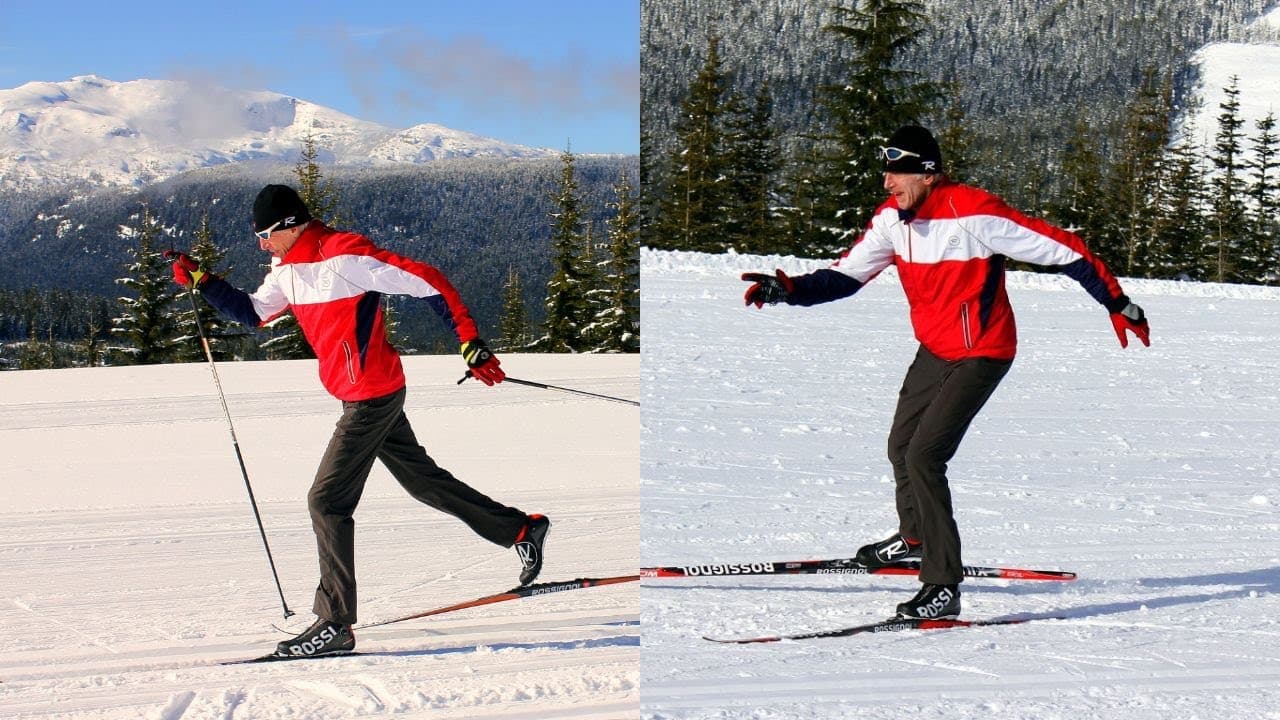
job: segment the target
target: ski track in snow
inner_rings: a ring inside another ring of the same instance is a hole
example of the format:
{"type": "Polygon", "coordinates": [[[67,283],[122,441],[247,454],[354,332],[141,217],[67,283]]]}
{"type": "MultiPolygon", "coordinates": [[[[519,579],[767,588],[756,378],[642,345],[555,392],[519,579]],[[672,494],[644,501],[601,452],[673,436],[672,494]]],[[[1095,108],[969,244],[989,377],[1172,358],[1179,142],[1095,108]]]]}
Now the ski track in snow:
{"type": "MultiPolygon", "coordinates": [[[[1280,449],[1280,289],[1122,279],[1126,291],[1149,313],[1153,347],[1120,349],[1105,313],[1075,282],[1059,276],[1014,272],[1007,281],[1020,329],[1020,353],[1009,375],[972,427],[949,472],[967,562],[1076,571],[1075,583],[969,580],[963,585],[964,618],[1066,617],[1017,625],[734,646],[707,643],[700,636],[741,637],[837,628],[883,619],[917,587],[912,577],[793,576],[643,581],[642,717],[663,720],[707,718],[1119,719],[1280,718],[1280,449]]],[[[843,557],[895,530],[891,476],[884,447],[898,388],[916,349],[902,292],[892,268],[850,299],[811,308],[743,308],[741,272],[781,268],[796,275],[830,263],[786,258],[642,251],[642,565],[843,557]]]]}
{"type": "MultiPolygon", "coordinates": [[[[304,495],[341,406],[318,389],[312,362],[221,363],[220,373],[292,618],[285,621],[207,365],[0,373],[0,442],[5,452],[6,507],[0,510],[0,562],[6,579],[0,598],[0,717],[22,719],[247,720],[376,716],[451,718],[636,717],[639,704],[639,584],[616,585],[503,603],[357,632],[359,656],[273,664],[219,665],[267,653],[280,640],[308,625],[316,575],[314,543],[304,495]]],[[[502,502],[550,515],[553,525],[541,581],[634,573],[638,563],[638,412],[623,406],[532,388],[454,384],[462,369],[454,357],[405,357],[410,386],[406,410],[421,441],[443,466],[502,502]]],[[[356,516],[362,623],[504,591],[516,585],[519,565],[513,551],[484,542],[453,518],[413,502],[379,464],[373,472],[356,516]]],[[[503,365],[512,375],[629,398],[638,397],[636,356],[506,356],[503,365]]]]}

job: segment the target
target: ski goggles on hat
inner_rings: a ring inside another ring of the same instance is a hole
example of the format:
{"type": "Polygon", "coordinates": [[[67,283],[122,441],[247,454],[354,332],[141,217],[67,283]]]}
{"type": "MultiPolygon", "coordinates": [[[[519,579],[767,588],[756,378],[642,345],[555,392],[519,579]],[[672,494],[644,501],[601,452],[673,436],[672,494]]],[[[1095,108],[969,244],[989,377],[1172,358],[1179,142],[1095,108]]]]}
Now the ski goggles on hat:
{"type": "Polygon", "coordinates": [[[257,231],[253,234],[261,241],[265,241],[268,240],[270,235],[279,228],[283,221],[279,221],[263,230],[257,231]]]}
{"type": "Polygon", "coordinates": [[[880,146],[879,150],[882,158],[888,162],[895,162],[907,157],[922,158],[920,154],[894,147],[890,147],[880,146]]]}

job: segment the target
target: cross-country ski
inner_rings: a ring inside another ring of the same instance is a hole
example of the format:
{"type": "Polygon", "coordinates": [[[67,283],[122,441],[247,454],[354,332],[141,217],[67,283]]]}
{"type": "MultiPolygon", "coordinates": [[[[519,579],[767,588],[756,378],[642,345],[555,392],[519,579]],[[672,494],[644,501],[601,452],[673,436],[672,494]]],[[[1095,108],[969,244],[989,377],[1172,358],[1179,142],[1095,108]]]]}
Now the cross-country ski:
{"type": "MultiPolygon", "coordinates": [[[[915,576],[919,574],[921,564],[917,561],[905,561],[876,566],[863,563],[854,558],[834,558],[791,561],[774,561],[739,563],[710,563],[648,567],[641,568],[641,578],[682,578],[762,575],[824,574],[839,575],[894,575],[915,576]]],[[[1042,570],[1008,567],[962,566],[964,577],[1018,580],[1070,581],[1076,579],[1076,573],[1059,570],[1042,570]]]]}
{"type": "Polygon", "coordinates": [[[1123,278],[1152,319],[1152,347],[1120,348],[1106,314],[1072,280],[1051,274],[1007,273],[1007,288],[1018,316],[1020,352],[1006,379],[974,422],[948,471],[965,564],[1073,573],[1071,581],[964,577],[960,622],[1038,618],[1006,625],[924,629],[899,620],[848,635],[854,627],[891,616],[921,586],[916,575],[812,572],[898,530],[886,439],[905,372],[919,345],[907,321],[908,306],[892,267],[845,302],[809,307],[744,308],[741,275],[765,267],[800,277],[831,262],[783,257],[644,251],[642,299],[646,346],[642,452],[642,609],[645,658],[641,717],[680,720],[774,716],[879,720],[1095,717],[1101,720],[1162,720],[1269,713],[1280,677],[1280,645],[1273,617],[1280,617],[1275,446],[1280,426],[1274,403],[1280,375],[1271,347],[1280,347],[1280,289],[1123,278]],[[815,638],[739,644],[703,640],[751,640],[813,634],[815,638]]]}
{"type": "Polygon", "coordinates": [[[755,644],[775,642],[847,637],[864,634],[893,633],[915,630],[930,630],[1015,625],[1030,622],[1032,618],[997,619],[969,621],[958,619],[891,618],[883,621],[827,630],[744,638],[716,638],[703,636],[705,640],[723,644],[755,644]]]}
{"type": "Polygon", "coordinates": [[[627,575],[598,578],[580,578],[559,582],[547,582],[516,587],[505,592],[487,595],[474,599],[381,621],[377,621],[355,628],[360,629],[378,627],[482,606],[496,603],[541,596],[568,591],[638,581],[640,575],[627,575]]]}
{"type": "MultiPolygon", "coordinates": [[[[639,704],[639,583],[631,582],[477,607],[420,621],[356,631],[356,653],[299,660],[270,657],[278,642],[309,624],[316,587],[316,548],[304,494],[335,417],[335,402],[314,382],[314,361],[220,362],[218,369],[286,599],[296,614],[286,626],[220,406],[205,363],[0,373],[0,447],[4,448],[5,507],[0,511],[6,592],[0,599],[4,654],[0,664],[0,716],[34,720],[232,717],[241,720],[281,718],[326,720],[391,712],[411,716],[529,714],[543,717],[635,715],[639,704]]],[[[637,574],[638,538],[636,411],[615,403],[518,386],[455,385],[461,360],[452,354],[403,358],[412,391],[405,409],[424,442],[450,447],[448,465],[521,506],[556,509],[538,586],[583,575],[604,578],[637,574]]],[[[375,621],[514,588],[522,565],[512,549],[485,542],[448,514],[423,509],[377,464],[356,513],[361,621],[375,621]]],[[[560,384],[627,398],[639,395],[635,355],[507,355],[503,366],[560,384]]]]}

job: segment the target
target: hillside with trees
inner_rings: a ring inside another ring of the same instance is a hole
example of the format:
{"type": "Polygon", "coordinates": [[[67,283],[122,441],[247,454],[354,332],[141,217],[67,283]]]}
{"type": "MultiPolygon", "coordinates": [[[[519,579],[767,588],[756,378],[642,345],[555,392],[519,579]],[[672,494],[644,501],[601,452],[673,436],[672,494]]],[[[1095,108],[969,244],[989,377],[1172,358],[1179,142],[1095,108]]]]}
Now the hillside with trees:
{"type": "MultiPolygon", "coordinates": [[[[237,286],[250,291],[261,281],[268,259],[251,233],[250,209],[257,191],[269,181],[303,185],[300,168],[231,166],[195,172],[134,191],[102,191],[86,196],[9,196],[0,201],[0,340],[9,344],[4,356],[12,368],[25,351],[31,365],[50,355],[66,355],[89,337],[106,343],[112,322],[121,316],[121,297],[139,297],[138,289],[119,282],[140,272],[136,266],[152,253],[205,246],[210,264],[237,286]]],[[[317,213],[392,250],[440,267],[461,291],[484,334],[497,346],[506,307],[515,302],[507,285],[517,277],[527,342],[503,347],[525,349],[542,334],[548,285],[553,273],[552,231],[563,202],[563,159],[455,160],[378,170],[324,167],[317,184],[335,200],[317,213]]],[[[636,187],[638,164],[635,157],[581,157],[573,165],[578,217],[564,229],[579,241],[580,262],[592,264],[593,281],[601,292],[608,290],[607,273],[595,265],[607,261],[620,185],[636,187]]],[[[396,327],[396,340],[407,352],[456,351],[456,343],[434,314],[411,298],[397,297],[386,300],[396,327]]],[[[296,350],[272,350],[273,331],[250,331],[238,326],[212,336],[229,336],[227,353],[242,358],[295,357],[296,350]]],[[[189,316],[176,318],[179,337],[193,338],[194,320],[189,316]]],[[[191,353],[175,349],[173,359],[192,359],[191,353]]],[[[580,351],[604,351],[599,343],[576,348],[580,351]]]]}
{"type": "Polygon", "coordinates": [[[846,0],[834,3],[686,0],[670,2],[642,2],[644,242],[653,247],[829,256],[848,246],[883,196],[877,151],[897,126],[916,121],[936,130],[952,178],[990,188],[1024,211],[1080,232],[1097,254],[1122,275],[1254,283],[1279,281],[1275,205],[1280,201],[1273,116],[1246,128],[1232,87],[1217,112],[1214,145],[1207,153],[1187,145],[1171,131],[1190,106],[1191,54],[1209,40],[1266,36],[1275,32],[1249,23],[1268,5],[1260,0],[1208,4],[1178,0],[1149,3],[1056,2],[962,3],[951,0],[846,0]],[[759,219],[744,233],[741,217],[759,219]],[[770,198],[762,214],[760,197],[770,198]]]}

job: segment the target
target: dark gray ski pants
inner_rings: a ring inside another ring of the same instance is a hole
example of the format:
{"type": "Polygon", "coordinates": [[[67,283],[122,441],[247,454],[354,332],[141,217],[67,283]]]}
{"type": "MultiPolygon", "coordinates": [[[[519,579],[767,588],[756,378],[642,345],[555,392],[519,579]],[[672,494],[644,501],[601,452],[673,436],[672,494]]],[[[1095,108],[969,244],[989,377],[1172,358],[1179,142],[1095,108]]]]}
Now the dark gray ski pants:
{"type": "Polygon", "coordinates": [[[906,537],[923,541],[923,559],[919,580],[927,584],[956,584],[962,581],[961,545],[946,474],[947,468],[971,422],[989,398],[1010,368],[1012,361],[977,358],[948,362],[936,357],[922,346],[907,373],[901,389],[888,442],[888,453],[896,479],[896,503],[901,533],[906,537]]]}
{"type": "MultiPolygon", "coordinates": [[[[365,401],[343,402],[343,411],[321,462],[307,499],[318,546],[320,581],[313,608],[316,615],[336,623],[356,623],[356,580],[354,564],[354,513],[375,459],[380,460],[411,496],[425,504],[459,518],[480,536],[500,546],[511,547],[528,519],[522,511],[502,505],[455,478],[451,473],[437,465],[418,442],[403,411],[405,389],[390,395],[365,401]]],[[[425,567],[434,553],[425,546],[420,553],[425,567]]]]}

